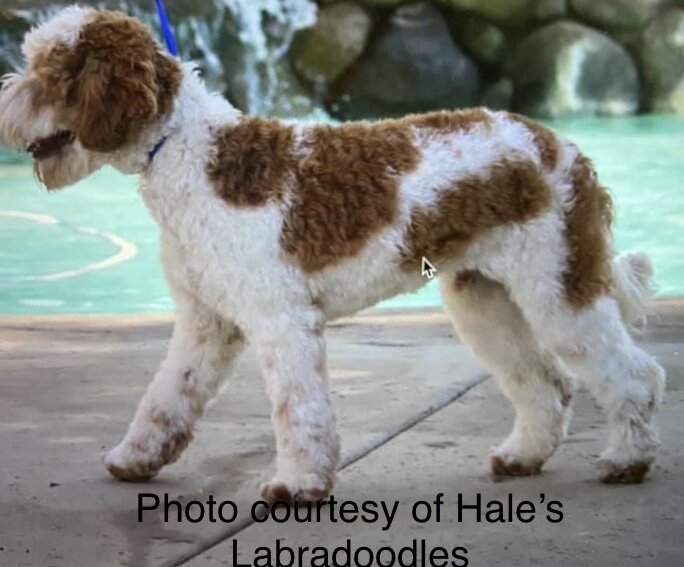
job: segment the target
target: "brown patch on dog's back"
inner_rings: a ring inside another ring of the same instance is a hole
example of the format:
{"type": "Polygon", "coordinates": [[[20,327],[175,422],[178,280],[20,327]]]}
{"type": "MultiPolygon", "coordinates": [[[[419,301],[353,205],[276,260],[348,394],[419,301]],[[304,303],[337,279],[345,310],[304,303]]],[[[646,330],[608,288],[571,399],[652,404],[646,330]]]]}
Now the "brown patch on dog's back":
{"type": "Polygon", "coordinates": [[[244,117],[235,124],[222,127],[216,135],[216,152],[207,167],[207,173],[218,195],[229,204],[236,206],[260,206],[272,199],[278,199],[283,195],[288,176],[295,176],[297,165],[294,128],[276,120],[269,120],[253,117],[244,117]]]}
{"type": "Polygon", "coordinates": [[[303,129],[299,138],[294,128],[279,121],[248,117],[219,129],[216,138],[216,151],[206,170],[218,195],[230,205],[244,207],[261,206],[270,201],[288,202],[280,241],[282,251],[308,272],[318,271],[358,254],[372,237],[395,220],[398,203],[398,179],[418,166],[421,151],[414,146],[413,138],[418,130],[436,130],[444,134],[467,131],[479,125],[491,123],[489,115],[483,108],[456,112],[435,112],[373,123],[366,122],[348,123],[337,126],[319,125],[303,129]]]}
{"type": "Polygon", "coordinates": [[[551,205],[550,188],[535,165],[528,161],[502,161],[490,167],[483,176],[474,175],[458,181],[452,189],[443,191],[435,205],[429,208],[416,208],[412,213],[401,254],[402,266],[405,270],[420,270],[422,257],[435,261],[459,258],[477,236],[488,230],[510,223],[527,221],[539,215],[551,205]]]}
{"type": "Polygon", "coordinates": [[[401,120],[405,124],[419,128],[425,128],[443,131],[446,133],[453,133],[461,131],[467,131],[476,126],[481,125],[488,126],[491,122],[489,114],[484,108],[475,108],[457,111],[443,111],[431,112],[423,114],[410,115],[401,120]]]}
{"type": "Polygon", "coordinates": [[[285,220],[281,236],[281,247],[286,254],[295,259],[306,272],[317,271],[359,253],[370,238],[394,220],[397,208],[398,177],[414,169],[419,162],[419,153],[412,143],[411,132],[404,122],[388,120],[374,124],[364,123],[351,123],[338,126],[315,126],[309,132],[305,145],[308,151],[298,164],[297,173],[298,184],[285,220]]]}
{"type": "Polygon", "coordinates": [[[599,297],[610,292],[612,278],[610,265],[612,254],[609,232],[612,221],[612,200],[608,191],[598,183],[595,172],[590,160],[580,155],[576,159],[570,170],[570,177],[572,181],[572,203],[565,219],[566,228],[565,235],[569,252],[567,269],[564,275],[564,286],[567,299],[572,306],[579,309],[590,305],[599,297]]]}
{"type": "Polygon", "coordinates": [[[543,165],[547,170],[551,171],[555,169],[558,163],[560,152],[557,136],[549,129],[523,115],[510,112],[507,116],[513,121],[522,124],[532,133],[534,142],[539,152],[541,161],[543,165]]]}

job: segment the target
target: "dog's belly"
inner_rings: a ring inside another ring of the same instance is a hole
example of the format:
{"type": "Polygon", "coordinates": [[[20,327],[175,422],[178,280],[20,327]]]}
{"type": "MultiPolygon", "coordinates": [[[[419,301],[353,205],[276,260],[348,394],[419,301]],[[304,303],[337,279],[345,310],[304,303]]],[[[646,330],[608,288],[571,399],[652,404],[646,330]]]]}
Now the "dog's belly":
{"type": "Polygon", "coordinates": [[[338,284],[332,282],[322,290],[316,299],[326,316],[330,320],[345,316],[351,315],[361,310],[372,307],[381,301],[388,299],[400,294],[416,291],[425,284],[418,278],[410,278],[403,275],[403,278],[391,281],[367,279],[365,284],[355,286],[347,284],[338,284]]]}
{"type": "Polygon", "coordinates": [[[308,286],[315,301],[323,310],[329,319],[350,315],[360,310],[371,307],[377,303],[403,293],[415,292],[428,281],[418,270],[407,271],[401,268],[396,247],[387,244],[387,240],[379,239],[365,247],[361,254],[315,274],[309,276],[308,286]]]}

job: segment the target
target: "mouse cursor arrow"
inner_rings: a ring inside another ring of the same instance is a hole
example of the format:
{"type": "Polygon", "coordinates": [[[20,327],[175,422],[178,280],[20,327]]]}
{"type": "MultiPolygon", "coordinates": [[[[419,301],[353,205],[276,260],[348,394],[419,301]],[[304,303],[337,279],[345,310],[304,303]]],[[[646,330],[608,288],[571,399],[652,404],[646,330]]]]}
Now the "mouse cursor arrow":
{"type": "Polygon", "coordinates": [[[421,275],[430,279],[434,277],[437,270],[425,257],[422,257],[421,275]]]}

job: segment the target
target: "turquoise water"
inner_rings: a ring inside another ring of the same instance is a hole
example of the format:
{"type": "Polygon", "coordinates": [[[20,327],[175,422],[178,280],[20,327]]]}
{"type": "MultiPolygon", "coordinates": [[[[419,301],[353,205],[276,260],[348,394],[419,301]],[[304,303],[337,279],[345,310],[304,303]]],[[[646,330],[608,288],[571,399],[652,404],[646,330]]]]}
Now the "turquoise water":
{"type": "MultiPolygon", "coordinates": [[[[0,151],[0,314],[84,313],[148,313],[168,311],[173,307],[164,282],[158,259],[158,231],[137,194],[135,178],[104,170],[72,188],[47,195],[34,179],[29,162],[16,163],[16,154],[0,151]]],[[[639,117],[623,119],[587,119],[555,123],[551,125],[571,138],[595,161],[602,182],[613,190],[617,208],[616,243],[619,251],[642,250],[650,253],[655,265],[661,296],[684,295],[684,199],[681,192],[684,179],[684,120],[671,117],[639,117]]],[[[438,294],[434,285],[429,285],[418,293],[399,297],[380,305],[387,307],[402,307],[438,305],[438,294]]]]}

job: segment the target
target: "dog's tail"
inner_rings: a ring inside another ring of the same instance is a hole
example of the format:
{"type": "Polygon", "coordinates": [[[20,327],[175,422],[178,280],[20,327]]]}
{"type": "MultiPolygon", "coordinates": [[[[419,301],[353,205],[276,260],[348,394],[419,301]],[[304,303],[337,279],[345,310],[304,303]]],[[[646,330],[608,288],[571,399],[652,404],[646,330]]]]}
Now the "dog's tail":
{"type": "Polygon", "coordinates": [[[620,311],[624,322],[629,325],[643,318],[646,314],[647,303],[655,291],[655,286],[652,281],[653,275],[653,270],[651,262],[647,255],[640,252],[626,254],[614,259],[612,264],[614,295],[619,305],[620,311]]]}

